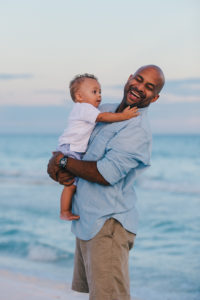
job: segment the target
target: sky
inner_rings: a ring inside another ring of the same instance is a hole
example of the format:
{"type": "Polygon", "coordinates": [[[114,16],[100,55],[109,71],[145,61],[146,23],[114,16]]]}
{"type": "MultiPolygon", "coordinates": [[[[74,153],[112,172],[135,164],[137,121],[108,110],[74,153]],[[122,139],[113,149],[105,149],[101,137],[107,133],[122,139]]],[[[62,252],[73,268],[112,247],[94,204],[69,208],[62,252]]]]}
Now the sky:
{"type": "Polygon", "coordinates": [[[123,87],[129,75],[135,72],[141,65],[152,64],[158,65],[163,69],[166,79],[166,84],[157,102],[150,107],[150,115],[153,131],[163,133],[200,133],[200,119],[197,113],[200,109],[200,1],[196,0],[98,0],[17,0],[0,0],[0,34],[1,38],[0,57],[0,132],[8,131],[13,132],[41,130],[51,132],[58,130],[65,124],[66,119],[65,114],[72,104],[69,94],[68,87],[69,81],[77,74],[88,72],[97,75],[102,86],[103,102],[118,102],[122,99],[123,87]],[[54,115],[56,125],[52,126],[50,118],[52,111],[56,111],[58,115],[54,115]],[[33,120],[37,119],[37,127],[33,120]],[[40,114],[41,120],[37,118],[40,114]]]}

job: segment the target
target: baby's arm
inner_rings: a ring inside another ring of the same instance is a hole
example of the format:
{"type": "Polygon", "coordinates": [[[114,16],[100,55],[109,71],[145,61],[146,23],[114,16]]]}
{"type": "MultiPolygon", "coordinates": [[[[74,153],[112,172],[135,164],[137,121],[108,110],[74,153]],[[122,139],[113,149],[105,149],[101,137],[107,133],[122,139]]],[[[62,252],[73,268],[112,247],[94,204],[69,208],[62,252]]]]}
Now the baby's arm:
{"type": "Polygon", "coordinates": [[[130,119],[139,115],[138,108],[136,107],[130,108],[130,105],[123,110],[123,111],[118,113],[106,112],[101,113],[97,116],[96,121],[97,122],[118,122],[130,119]]]}

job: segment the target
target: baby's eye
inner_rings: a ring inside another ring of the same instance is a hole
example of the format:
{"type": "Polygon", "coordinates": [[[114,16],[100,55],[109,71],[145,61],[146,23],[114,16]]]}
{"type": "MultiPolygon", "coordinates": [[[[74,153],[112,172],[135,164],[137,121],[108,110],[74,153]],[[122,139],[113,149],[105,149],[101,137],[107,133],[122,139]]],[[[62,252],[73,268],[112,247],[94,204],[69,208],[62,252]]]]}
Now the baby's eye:
{"type": "Polygon", "coordinates": [[[92,92],[95,94],[98,92],[95,90],[92,92]]]}

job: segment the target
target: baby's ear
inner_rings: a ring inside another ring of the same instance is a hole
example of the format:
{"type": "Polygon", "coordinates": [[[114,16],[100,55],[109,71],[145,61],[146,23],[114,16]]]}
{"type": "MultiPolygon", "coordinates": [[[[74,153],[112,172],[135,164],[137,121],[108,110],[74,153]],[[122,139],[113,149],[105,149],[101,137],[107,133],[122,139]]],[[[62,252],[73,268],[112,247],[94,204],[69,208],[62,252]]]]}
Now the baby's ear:
{"type": "Polygon", "coordinates": [[[75,96],[76,102],[80,102],[82,99],[81,94],[77,92],[75,96]]]}

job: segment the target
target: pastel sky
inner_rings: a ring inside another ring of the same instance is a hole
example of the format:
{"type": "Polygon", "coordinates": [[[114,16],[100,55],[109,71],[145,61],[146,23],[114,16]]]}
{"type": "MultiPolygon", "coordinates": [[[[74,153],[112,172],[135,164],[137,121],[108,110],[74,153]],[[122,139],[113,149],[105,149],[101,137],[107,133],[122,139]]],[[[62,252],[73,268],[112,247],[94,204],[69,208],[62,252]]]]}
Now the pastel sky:
{"type": "MultiPolygon", "coordinates": [[[[0,30],[1,38],[0,57],[1,61],[0,76],[0,122],[1,128],[6,126],[15,127],[21,124],[9,122],[15,108],[23,120],[22,107],[26,107],[28,114],[32,115],[34,111],[30,108],[40,106],[41,111],[49,111],[51,106],[65,107],[72,106],[68,90],[68,84],[74,75],[87,72],[95,74],[101,82],[104,102],[121,101],[123,92],[123,86],[129,75],[139,67],[146,64],[156,64],[162,68],[166,77],[166,85],[158,102],[151,109],[151,117],[154,130],[160,132],[192,132],[200,133],[200,119],[196,112],[200,110],[200,29],[200,1],[196,0],[105,0],[28,0],[0,0],[0,30]]],[[[44,116],[43,122],[47,122],[44,116]]],[[[27,128],[32,128],[30,124],[27,128]]],[[[40,124],[46,128],[44,124],[40,124]]]]}

